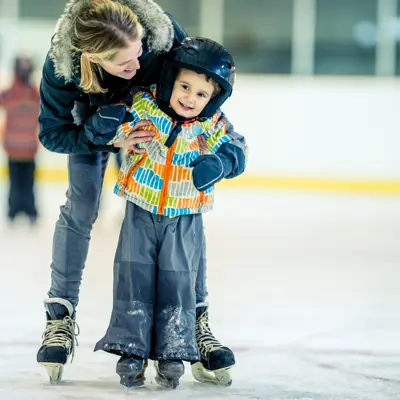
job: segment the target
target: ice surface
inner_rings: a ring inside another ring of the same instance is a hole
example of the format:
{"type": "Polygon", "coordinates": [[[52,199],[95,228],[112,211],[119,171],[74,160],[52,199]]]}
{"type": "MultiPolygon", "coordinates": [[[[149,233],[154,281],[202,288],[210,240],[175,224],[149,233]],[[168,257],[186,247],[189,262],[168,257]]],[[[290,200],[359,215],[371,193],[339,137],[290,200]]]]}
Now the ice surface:
{"type": "MultiPolygon", "coordinates": [[[[43,219],[33,231],[23,224],[10,228],[0,219],[0,322],[0,399],[120,400],[129,398],[150,399],[373,400],[400,400],[400,207],[398,198],[353,196],[269,191],[240,193],[229,190],[218,190],[215,210],[206,216],[211,326],[218,339],[235,350],[238,365],[232,370],[233,384],[229,389],[207,386],[194,381],[188,367],[180,387],[175,391],[163,391],[155,384],[153,367],[149,365],[146,388],[127,392],[120,387],[115,370],[116,357],[102,352],[93,353],[94,343],[104,335],[110,315],[112,291],[112,263],[123,205],[107,188],[100,217],[93,232],[87,266],[85,270],[77,319],[81,332],[74,362],[66,366],[63,384],[52,387],[35,359],[45,322],[42,301],[49,287],[52,237],[59,206],[64,200],[64,185],[39,186],[39,204],[43,219]]],[[[5,185],[0,188],[2,210],[5,205],[5,185]]]]}

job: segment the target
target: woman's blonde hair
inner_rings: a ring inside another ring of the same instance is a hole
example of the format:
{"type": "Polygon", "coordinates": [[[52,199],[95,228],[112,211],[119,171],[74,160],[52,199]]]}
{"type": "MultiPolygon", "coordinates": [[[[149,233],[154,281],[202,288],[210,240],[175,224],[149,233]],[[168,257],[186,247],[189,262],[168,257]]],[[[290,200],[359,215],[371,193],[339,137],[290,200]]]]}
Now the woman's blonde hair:
{"type": "Polygon", "coordinates": [[[111,60],[119,50],[125,47],[128,40],[137,40],[142,38],[142,28],[135,13],[128,7],[118,2],[110,0],[91,0],[78,16],[75,22],[73,43],[76,50],[81,52],[81,77],[80,86],[85,92],[96,93],[105,93],[107,90],[101,87],[100,80],[102,76],[102,71],[98,64],[90,61],[88,56],[95,57],[102,60],[111,60]]]}

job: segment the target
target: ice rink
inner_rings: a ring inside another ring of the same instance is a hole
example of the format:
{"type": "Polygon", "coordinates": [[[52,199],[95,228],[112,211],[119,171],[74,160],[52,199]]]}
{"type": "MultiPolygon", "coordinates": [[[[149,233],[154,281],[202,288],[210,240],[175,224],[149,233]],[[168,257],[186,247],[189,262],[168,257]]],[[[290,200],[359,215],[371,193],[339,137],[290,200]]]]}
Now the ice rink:
{"type": "MultiPolygon", "coordinates": [[[[53,387],[35,360],[45,322],[43,300],[49,287],[52,238],[59,205],[64,202],[65,184],[39,184],[38,203],[42,218],[37,228],[31,229],[22,222],[11,228],[1,218],[0,227],[0,263],[1,267],[0,294],[0,400],[56,400],[186,399],[350,400],[400,400],[400,207],[398,198],[392,197],[285,191],[247,191],[242,193],[227,189],[217,190],[215,210],[206,216],[211,325],[217,338],[236,352],[237,366],[232,370],[233,384],[228,389],[206,386],[194,381],[188,368],[177,391],[163,391],[155,384],[153,367],[149,365],[146,388],[128,392],[121,388],[115,370],[116,356],[93,351],[94,344],[103,335],[109,320],[112,292],[112,263],[124,202],[111,194],[111,187],[106,187],[100,216],[94,230],[82,287],[77,319],[81,332],[73,363],[66,367],[62,384],[53,387]]],[[[5,208],[5,182],[0,182],[0,210],[5,208]]]]}

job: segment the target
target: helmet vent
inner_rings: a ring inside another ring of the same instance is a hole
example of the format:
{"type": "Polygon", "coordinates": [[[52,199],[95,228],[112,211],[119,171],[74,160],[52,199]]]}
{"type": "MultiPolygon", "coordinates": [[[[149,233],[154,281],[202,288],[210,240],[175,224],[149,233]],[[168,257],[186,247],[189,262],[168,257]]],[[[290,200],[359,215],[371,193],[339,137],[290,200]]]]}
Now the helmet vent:
{"type": "Polygon", "coordinates": [[[187,47],[186,51],[188,54],[195,55],[197,53],[197,49],[195,47],[191,46],[190,46],[188,47],[187,47]]]}

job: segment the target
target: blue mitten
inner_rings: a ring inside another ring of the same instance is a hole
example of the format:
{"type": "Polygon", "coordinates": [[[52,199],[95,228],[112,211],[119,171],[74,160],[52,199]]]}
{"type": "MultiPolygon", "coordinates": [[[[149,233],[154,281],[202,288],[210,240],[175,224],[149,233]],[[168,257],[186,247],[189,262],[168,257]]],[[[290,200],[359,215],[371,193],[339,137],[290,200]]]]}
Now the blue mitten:
{"type": "Polygon", "coordinates": [[[97,112],[89,118],[85,125],[85,132],[88,140],[96,145],[105,145],[115,136],[117,129],[122,123],[134,121],[131,113],[127,111],[127,106],[120,104],[112,104],[108,105],[100,106],[97,112]]]}
{"type": "Polygon", "coordinates": [[[194,184],[198,191],[204,191],[206,190],[225,177],[231,172],[232,168],[232,164],[226,156],[222,154],[209,154],[205,155],[201,155],[190,164],[191,167],[193,167],[193,180],[194,184]]]}

